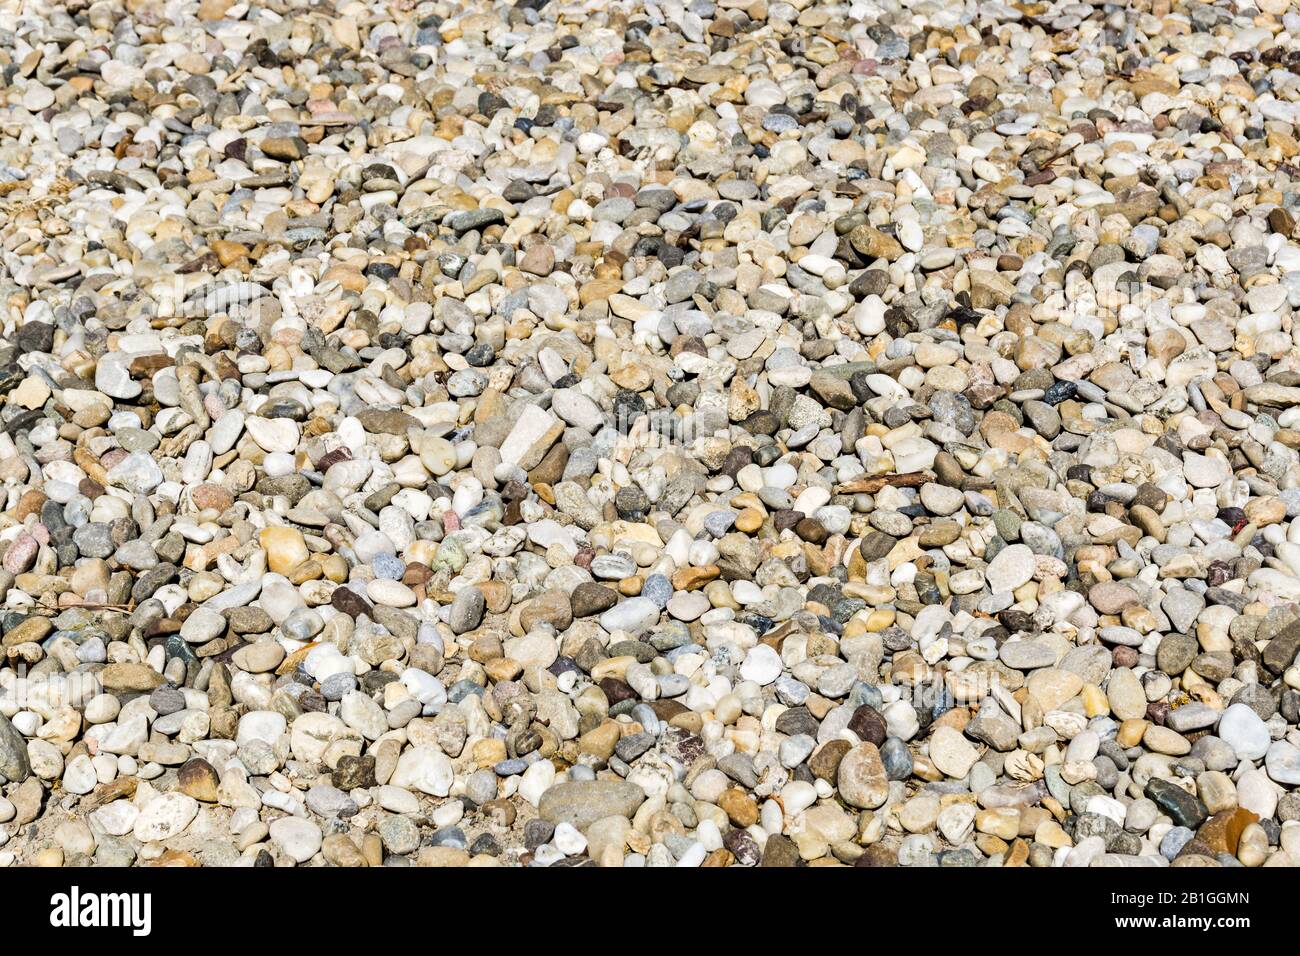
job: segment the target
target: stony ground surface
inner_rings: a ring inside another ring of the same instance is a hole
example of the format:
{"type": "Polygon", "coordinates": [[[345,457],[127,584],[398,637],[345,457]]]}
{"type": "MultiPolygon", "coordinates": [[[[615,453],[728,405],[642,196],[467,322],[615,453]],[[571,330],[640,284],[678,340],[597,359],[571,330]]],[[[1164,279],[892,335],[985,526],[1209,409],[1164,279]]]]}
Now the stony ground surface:
{"type": "Polygon", "coordinates": [[[1300,244],[1295,238],[1300,160],[1300,12],[1284,0],[1110,4],[969,2],[321,0],[0,0],[0,595],[0,865],[1248,865],[1300,864],[1300,244]]]}

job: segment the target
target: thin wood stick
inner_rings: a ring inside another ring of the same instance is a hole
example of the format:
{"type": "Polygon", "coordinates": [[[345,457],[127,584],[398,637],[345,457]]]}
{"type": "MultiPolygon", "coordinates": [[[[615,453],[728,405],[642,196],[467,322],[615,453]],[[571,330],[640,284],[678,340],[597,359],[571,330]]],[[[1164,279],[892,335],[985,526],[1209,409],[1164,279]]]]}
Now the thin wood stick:
{"type": "Polygon", "coordinates": [[[118,604],[98,603],[90,604],[86,603],[66,606],[62,607],[45,604],[36,604],[31,607],[32,612],[48,612],[52,614],[58,614],[68,610],[76,609],[97,610],[117,610],[131,612],[135,610],[134,602],[126,604],[118,604]]]}
{"type": "Polygon", "coordinates": [[[910,472],[906,473],[891,474],[854,480],[837,486],[836,493],[843,494],[874,493],[886,486],[907,487],[915,487],[934,480],[935,476],[929,472],[910,472]]]}

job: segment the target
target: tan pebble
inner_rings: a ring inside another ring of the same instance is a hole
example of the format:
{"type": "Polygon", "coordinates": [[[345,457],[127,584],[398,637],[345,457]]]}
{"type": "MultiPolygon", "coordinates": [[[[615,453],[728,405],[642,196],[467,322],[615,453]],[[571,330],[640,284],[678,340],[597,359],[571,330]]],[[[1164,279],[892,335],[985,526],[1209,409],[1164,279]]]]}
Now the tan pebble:
{"type": "Polygon", "coordinates": [[[295,529],[282,526],[272,526],[263,530],[259,537],[260,544],[267,553],[267,565],[273,573],[288,574],[301,564],[307,561],[310,555],[302,534],[295,529]]]}

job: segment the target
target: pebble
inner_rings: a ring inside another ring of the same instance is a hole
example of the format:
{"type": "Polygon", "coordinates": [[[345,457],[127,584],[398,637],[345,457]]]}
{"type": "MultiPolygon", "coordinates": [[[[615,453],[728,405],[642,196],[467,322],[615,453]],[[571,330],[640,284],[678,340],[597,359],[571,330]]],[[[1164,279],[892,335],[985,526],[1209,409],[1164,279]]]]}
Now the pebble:
{"type": "Polygon", "coordinates": [[[145,806],[135,819],[132,831],[135,838],[142,842],[158,842],[168,840],[183,832],[196,817],[200,805],[194,798],[178,792],[157,794],[155,798],[145,806]]]}
{"type": "Polygon", "coordinates": [[[283,854],[295,863],[305,863],[317,854],[321,848],[323,836],[319,827],[312,821],[295,817],[282,817],[271,822],[269,826],[269,835],[272,842],[283,854]]]}
{"type": "Polygon", "coordinates": [[[993,593],[1013,591],[1028,582],[1033,575],[1035,567],[1033,552],[1024,544],[1016,544],[1009,546],[998,552],[985,570],[985,580],[993,593]]]}
{"type": "Polygon", "coordinates": [[[1225,710],[1219,722],[1217,735],[1234,750],[1239,760],[1256,760],[1265,756],[1270,747],[1270,733],[1265,723],[1247,704],[1235,703],[1225,710]]]}
{"type": "Polygon", "coordinates": [[[756,646],[748,652],[740,668],[740,676],[761,686],[769,685],[780,677],[783,669],[782,661],[774,649],[765,644],[756,646]]]}
{"type": "Polygon", "coordinates": [[[553,824],[568,824],[583,831],[597,821],[611,816],[632,817],[646,797],[644,789],[631,782],[617,781],[589,780],[557,784],[544,791],[537,810],[542,819],[553,824]]]}
{"type": "Polygon", "coordinates": [[[965,778],[978,758],[978,753],[960,732],[950,727],[938,727],[930,738],[930,758],[936,768],[949,777],[956,779],[965,778]]]}

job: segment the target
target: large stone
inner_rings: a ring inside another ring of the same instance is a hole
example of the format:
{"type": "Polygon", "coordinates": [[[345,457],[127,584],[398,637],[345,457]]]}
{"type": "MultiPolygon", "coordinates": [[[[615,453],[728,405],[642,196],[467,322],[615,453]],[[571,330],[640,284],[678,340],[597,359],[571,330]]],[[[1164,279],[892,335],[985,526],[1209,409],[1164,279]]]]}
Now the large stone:
{"type": "Polygon", "coordinates": [[[1055,668],[1046,668],[1035,671],[1028,679],[1026,683],[1028,690],[1044,711],[1054,710],[1077,695],[1083,689],[1083,679],[1073,672],[1055,668]]]}
{"type": "Polygon", "coordinates": [[[448,757],[435,747],[428,745],[420,745],[407,750],[399,757],[390,782],[394,786],[418,790],[431,796],[444,797],[449,794],[454,778],[454,770],[448,757]]]}
{"type": "Polygon", "coordinates": [[[1265,761],[1265,767],[1268,777],[1277,783],[1293,787],[1300,786],[1300,748],[1284,740],[1272,742],[1267,751],[1265,761]]]}
{"type": "Polygon", "coordinates": [[[1159,806],[1161,810],[1170,816],[1177,825],[1195,829],[1208,817],[1208,810],[1199,798],[1172,782],[1158,778],[1151,778],[1145,789],[1145,795],[1159,806]]]}
{"type": "Polygon", "coordinates": [[[269,828],[269,834],[272,841],[283,853],[297,863],[303,863],[312,858],[321,848],[323,837],[321,830],[314,822],[296,817],[283,817],[272,822],[269,828]]]}
{"type": "Polygon", "coordinates": [[[1013,591],[1028,582],[1033,576],[1035,565],[1033,552],[1025,544],[1014,544],[1005,548],[996,555],[985,570],[985,579],[990,589],[995,592],[1013,591]]]}
{"type": "Polygon", "coordinates": [[[1271,741],[1268,728],[1262,719],[1245,703],[1234,703],[1226,709],[1219,723],[1217,734],[1224,742],[1231,746],[1239,759],[1246,760],[1255,760],[1263,757],[1268,750],[1271,741]]]}
{"type": "Polygon", "coordinates": [[[1300,619],[1281,629],[1266,645],[1262,653],[1262,660],[1266,667],[1275,674],[1281,674],[1295,661],[1300,651],[1300,619]]]}
{"type": "Polygon", "coordinates": [[[173,792],[160,795],[147,805],[135,820],[133,831],[136,838],[143,842],[165,841],[183,832],[195,818],[199,805],[195,799],[183,793],[173,792]]]}
{"type": "Polygon", "coordinates": [[[1107,696],[1113,715],[1122,720],[1144,718],[1147,708],[1147,697],[1139,679],[1127,668],[1117,668],[1111,673],[1107,686],[1107,696]]]}
{"type": "Polygon", "coordinates": [[[888,797],[889,781],[877,747],[871,743],[864,742],[850,749],[839,763],[837,777],[839,794],[849,805],[863,809],[874,809],[884,804],[888,797]]]}
{"type": "Polygon", "coordinates": [[[538,807],[539,815],[550,824],[568,823],[581,830],[606,817],[615,816],[630,818],[647,797],[639,786],[626,781],[592,780],[588,781],[570,781],[552,786],[542,794],[538,807]]]}
{"type": "Polygon", "coordinates": [[[201,758],[194,758],[185,763],[178,771],[178,785],[183,793],[202,802],[213,803],[219,799],[218,788],[220,781],[216,770],[208,761],[201,758]]]}
{"type": "Polygon", "coordinates": [[[564,433],[564,423],[536,405],[525,403],[512,428],[500,447],[502,462],[517,465],[526,471],[536,467],[555,442],[564,433]]]}
{"type": "Polygon", "coordinates": [[[929,743],[929,753],[931,761],[935,767],[946,775],[958,779],[964,779],[978,759],[978,753],[959,731],[947,726],[940,726],[934,732],[929,743]]]}
{"type": "Polygon", "coordinates": [[[1216,853],[1227,853],[1235,856],[1241,835],[1245,828],[1259,819],[1255,813],[1242,808],[1237,808],[1216,813],[1203,823],[1197,833],[1197,839],[1216,853]]]}
{"type": "Polygon", "coordinates": [[[265,528],[260,534],[259,541],[266,553],[268,567],[273,573],[287,574],[299,565],[308,560],[310,555],[302,533],[294,528],[278,525],[265,528]]]}
{"type": "Polygon", "coordinates": [[[164,683],[164,677],[145,663],[123,662],[108,665],[100,673],[100,681],[105,690],[145,692],[152,690],[164,683]]]}
{"type": "Polygon", "coordinates": [[[8,719],[0,712],[0,776],[12,783],[20,783],[27,779],[31,769],[25,740],[8,719]]]}

